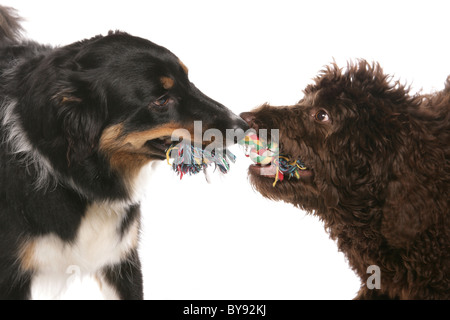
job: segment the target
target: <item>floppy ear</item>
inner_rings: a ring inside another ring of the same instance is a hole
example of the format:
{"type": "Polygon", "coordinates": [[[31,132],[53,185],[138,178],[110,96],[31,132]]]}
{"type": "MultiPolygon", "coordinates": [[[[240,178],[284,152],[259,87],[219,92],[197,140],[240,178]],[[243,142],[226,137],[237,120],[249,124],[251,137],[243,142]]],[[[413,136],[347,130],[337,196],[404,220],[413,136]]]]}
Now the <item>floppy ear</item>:
{"type": "Polygon", "coordinates": [[[327,208],[339,208],[350,213],[356,217],[365,220],[370,219],[374,209],[380,207],[380,189],[387,184],[387,158],[390,153],[380,137],[384,136],[377,124],[360,121],[352,125],[342,124],[343,129],[329,135],[325,140],[325,152],[320,156],[322,163],[318,167],[325,168],[326,175],[320,181],[316,181],[323,197],[324,203],[327,208]]]}
{"type": "Polygon", "coordinates": [[[407,247],[412,243],[416,236],[428,228],[431,224],[436,223],[441,211],[446,209],[441,207],[436,196],[445,191],[445,186],[441,178],[445,176],[445,158],[442,149],[432,136],[427,136],[420,126],[403,115],[403,127],[392,140],[395,153],[386,192],[386,199],[383,209],[381,228],[382,233],[390,245],[401,248],[407,247]]]}
{"type": "Polygon", "coordinates": [[[340,184],[338,177],[337,168],[333,166],[332,162],[328,162],[328,166],[329,166],[328,170],[329,174],[326,178],[326,181],[322,181],[318,182],[318,186],[321,191],[322,197],[324,204],[327,208],[337,208],[339,203],[340,199],[338,188],[335,184],[340,184]]]}
{"type": "Polygon", "coordinates": [[[335,208],[338,206],[339,202],[339,194],[337,188],[329,186],[324,193],[323,197],[324,199],[324,203],[327,208],[335,208]]]}
{"type": "Polygon", "coordinates": [[[67,147],[67,151],[66,155],[68,167],[83,161],[92,155],[98,145],[99,140],[104,121],[106,117],[105,100],[102,93],[99,89],[91,86],[88,81],[83,81],[78,77],[72,76],[70,83],[65,83],[59,91],[53,98],[57,106],[57,116],[67,147]]]}

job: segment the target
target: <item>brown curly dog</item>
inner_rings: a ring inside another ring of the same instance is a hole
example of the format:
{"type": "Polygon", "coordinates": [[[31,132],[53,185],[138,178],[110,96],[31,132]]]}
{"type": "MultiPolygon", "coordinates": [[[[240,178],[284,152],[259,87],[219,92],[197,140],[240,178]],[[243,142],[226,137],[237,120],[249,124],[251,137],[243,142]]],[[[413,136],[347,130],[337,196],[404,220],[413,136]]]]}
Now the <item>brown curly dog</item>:
{"type": "Polygon", "coordinates": [[[384,74],[380,66],[363,60],[351,64],[343,71],[334,64],[324,70],[304,91],[304,98],[294,106],[274,107],[266,105],[240,115],[255,129],[279,129],[280,153],[289,155],[294,159],[301,159],[308,169],[300,172],[300,179],[286,179],[273,186],[274,176],[262,174],[262,165],[252,165],[249,169],[250,180],[256,190],[269,199],[285,201],[316,215],[322,220],[332,239],[336,240],[339,250],[345,254],[351,267],[361,279],[362,285],[356,299],[450,299],[450,225],[449,202],[450,168],[450,76],[443,91],[427,95],[410,95],[408,88],[384,74]]]}

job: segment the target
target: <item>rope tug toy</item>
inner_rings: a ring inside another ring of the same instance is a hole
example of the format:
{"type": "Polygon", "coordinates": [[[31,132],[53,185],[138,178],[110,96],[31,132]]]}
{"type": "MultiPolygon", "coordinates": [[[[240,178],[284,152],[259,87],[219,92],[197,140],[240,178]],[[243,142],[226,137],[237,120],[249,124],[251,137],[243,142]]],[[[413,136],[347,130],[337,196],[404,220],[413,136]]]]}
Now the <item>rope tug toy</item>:
{"type": "Polygon", "coordinates": [[[180,176],[180,181],[185,174],[193,175],[205,170],[208,166],[213,165],[215,166],[215,170],[218,169],[224,174],[228,172],[230,168],[229,160],[234,163],[237,157],[228,150],[214,149],[211,152],[198,147],[193,146],[191,143],[181,142],[176,144],[172,144],[166,151],[167,163],[172,166],[173,170],[180,176]],[[170,158],[173,158],[173,162],[170,164],[170,158]]]}
{"type": "Polygon", "coordinates": [[[278,181],[283,181],[286,176],[289,180],[293,177],[300,179],[299,171],[308,169],[301,160],[292,159],[288,156],[279,154],[279,148],[277,143],[273,142],[268,144],[265,142],[260,140],[256,134],[249,134],[240,143],[247,148],[246,156],[250,158],[253,162],[262,166],[268,165],[275,166],[276,168],[275,180],[272,187],[275,187],[278,181]]]}
{"type": "MultiPolygon", "coordinates": [[[[190,143],[184,142],[173,144],[166,150],[167,163],[173,167],[172,168],[180,177],[180,181],[185,174],[193,175],[205,170],[209,166],[214,165],[221,173],[226,174],[230,169],[230,161],[234,163],[237,157],[228,150],[218,149],[214,149],[210,151],[194,146],[190,143]],[[173,163],[169,161],[173,157],[173,163]]],[[[253,162],[262,166],[274,166],[276,169],[275,180],[272,187],[275,187],[278,181],[283,181],[286,177],[289,179],[293,178],[300,179],[300,170],[307,170],[306,166],[301,160],[293,159],[286,155],[279,154],[279,148],[277,143],[273,142],[268,144],[260,139],[256,134],[249,134],[242,139],[239,143],[246,148],[246,156],[250,158],[253,162]]]]}

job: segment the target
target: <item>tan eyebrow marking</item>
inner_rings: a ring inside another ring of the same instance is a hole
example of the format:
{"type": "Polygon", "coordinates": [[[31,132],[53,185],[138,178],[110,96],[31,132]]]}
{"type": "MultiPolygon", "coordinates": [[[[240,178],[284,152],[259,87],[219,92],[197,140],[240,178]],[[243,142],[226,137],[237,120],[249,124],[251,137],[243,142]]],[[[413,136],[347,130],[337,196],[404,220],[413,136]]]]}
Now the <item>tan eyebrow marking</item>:
{"type": "Polygon", "coordinates": [[[164,88],[165,89],[167,90],[172,88],[174,86],[174,82],[175,82],[173,78],[163,76],[163,77],[160,78],[160,81],[164,88]]]}

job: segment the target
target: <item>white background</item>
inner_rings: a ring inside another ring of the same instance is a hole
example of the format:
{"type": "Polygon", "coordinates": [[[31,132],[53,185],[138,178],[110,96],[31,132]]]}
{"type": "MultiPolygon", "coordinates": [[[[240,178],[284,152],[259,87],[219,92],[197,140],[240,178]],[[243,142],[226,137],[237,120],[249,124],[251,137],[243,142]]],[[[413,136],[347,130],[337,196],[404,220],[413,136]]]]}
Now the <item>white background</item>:
{"type": "MultiPolygon", "coordinates": [[[[206,94],[226,105],[236,113],[247,111],[267,101],[275,105],[292,104],[302,98],[302,90],[321,69],[334,60],[343,68],[349,59],[361,58],[380,62],[386,72],[411,85],[413,92],[441,90],[450,71],[449,8],[448,1],[282,1],[167,1],[112,1],[84,0],[70,1],[0,0],[2,4],[16,7],[26,20],[24,24],[29,38],[52,45],[62,45],[117,29],[148,39],[171,50],[189,67],[191,80],[206,94]]],[[[288,204],[267,201],[253,191],[247,182],[246,169],[249,162],[237,148],[238,161],[227,176],[213,175],[211,184],[206,184],[204,176],[186,177],[181,182],[166,164],[160,164],[152,177],[143,207],[143,222],[141,249],[146,299],[352,299],[359,288],[359,281],[326,233],[321,222],[288,204]]],[[[100,297],[93,281],[81,285],[76,281],[63,298],[79,299],[100,297]]]]}

